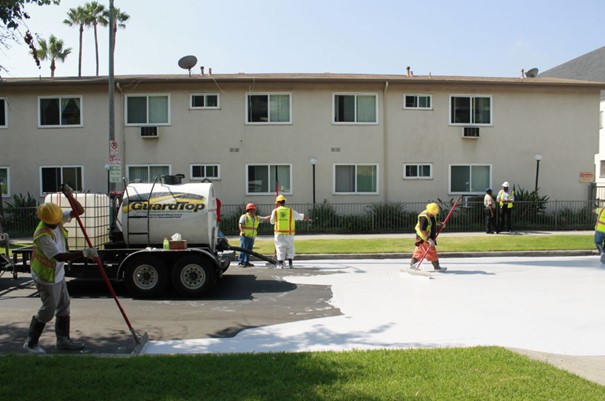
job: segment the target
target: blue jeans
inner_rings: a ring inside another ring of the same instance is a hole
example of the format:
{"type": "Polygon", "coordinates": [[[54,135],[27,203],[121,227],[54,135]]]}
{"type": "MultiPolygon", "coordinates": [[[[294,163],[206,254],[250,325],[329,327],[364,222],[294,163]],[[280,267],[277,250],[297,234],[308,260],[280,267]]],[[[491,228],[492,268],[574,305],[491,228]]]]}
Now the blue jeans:
{"type": "MultiPolygon", "coordinates": [[[[252,251],[255,238],[253,237],[240,236],[240,247],[247,250],[252,251]]],[[[249,255],[248,253],[240,252],[239,255],[238,260],[238,264],[244,264],[244,265],[249,263],[249,255]]]]}
{"type": "Polygon", "coordinates": [[[594,239],[595,244],[597,249],[601,252],[603,251],[603,247],[605,242],[605,233],[600,231],[595,230],[594,239]]]}

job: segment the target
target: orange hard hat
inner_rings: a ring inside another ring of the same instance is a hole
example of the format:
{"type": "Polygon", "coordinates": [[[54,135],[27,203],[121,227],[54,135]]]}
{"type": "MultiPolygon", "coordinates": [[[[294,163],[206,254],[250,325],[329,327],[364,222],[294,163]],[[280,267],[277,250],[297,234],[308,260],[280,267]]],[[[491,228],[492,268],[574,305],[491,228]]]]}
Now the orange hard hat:
{"type": "Polygon", "coordinates": [[[251,210],[256,210],[256,207],[254,203],[248,203],[245,208],[246,211],[251,210]]]}

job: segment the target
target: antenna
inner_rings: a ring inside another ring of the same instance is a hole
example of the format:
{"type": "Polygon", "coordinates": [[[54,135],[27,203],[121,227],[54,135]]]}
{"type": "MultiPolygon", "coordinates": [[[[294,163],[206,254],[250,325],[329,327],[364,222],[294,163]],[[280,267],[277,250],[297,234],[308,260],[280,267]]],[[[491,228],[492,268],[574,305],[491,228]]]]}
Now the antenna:
{"type": "Polygon", "coordinates": [[[538,74],[539,71],[538,68],[532,68],[525,73],[526,77],[531,78],[535,78],[538,74]]]}
{"type": "Polygon", "coordinates": [[[178,61],[179,68],[186,69],[189,71],[189,75],[191,78],[191,69],[195,66],[197,62],[197,58],[192,55],[188,55],[183,57],[178,61]]]}

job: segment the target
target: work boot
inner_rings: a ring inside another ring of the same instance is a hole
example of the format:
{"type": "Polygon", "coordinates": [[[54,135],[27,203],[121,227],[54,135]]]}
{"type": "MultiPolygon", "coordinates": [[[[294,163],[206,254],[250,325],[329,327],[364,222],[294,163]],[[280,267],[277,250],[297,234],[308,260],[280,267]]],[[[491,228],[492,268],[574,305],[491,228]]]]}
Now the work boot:
{"type": "Polygon", "coordinates": [[[416,258],[412,258],[410,262],[410,268],[412,269],[416,269],[417,267],[418,260],[416,258]]]}
{"type": "Polygon", "coordinates": [[[28,332],[28,336],[26,340],[23,345],[23,348],[27,351],[31,353],[41,354],[45,354],[46,352],[38,343],[39,339],[46,324],[37,320],[38,319],[33,315],[28,332]]]}
{"type": "Polygon", "coordinates": [[[84,343],[76,341],[72,341],[69,335],[70,329],[70,316],[64,317],[56,317],[55,326],[55,330],[57,339],[56,342],[56,348],[59,350],[80,350],[84,348],[84,343]]]}
{"type": "Polygon", "coordinates": [[[288,266],[291,270],[293,267],[293,261],[292,259],[288,259],[288,266]]]}
{"type": "Polygon", "coordinates": [[[437,261],[433,262],[432,263],[435,271],[444,272],[448,269],[445,267],[440,266],[439,262],[437,261]]]}
{"type": "Polygon", "coordinates": [[[284,265],[284,261],[277,261],[277,265],[276,268],[279,269],[283,269],[284,265]]]}

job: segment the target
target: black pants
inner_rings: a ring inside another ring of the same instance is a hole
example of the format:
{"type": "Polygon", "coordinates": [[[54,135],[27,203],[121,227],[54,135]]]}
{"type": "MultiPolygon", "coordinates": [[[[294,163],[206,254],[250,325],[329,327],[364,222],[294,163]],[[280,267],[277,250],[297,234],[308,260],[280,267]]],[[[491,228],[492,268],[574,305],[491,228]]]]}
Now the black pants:
{"type": "Polygon", "coordinates": [[[495,231],[495,218],[494,214],[495,212],[490,213],[490,209],[488,208],[484,208],[485,220],[485,224],[486,232],[490,233],[495,231]]]}
{"type": "Polygon", "coordinates": [[[506,224],[506,230],[511,231],[512,231],[511,222],[512,209],[505,206],[506,207],[501,207],[499,210],[499,226],[497,231],[504,231],[505,229],[505,222],[506,224]]]}

